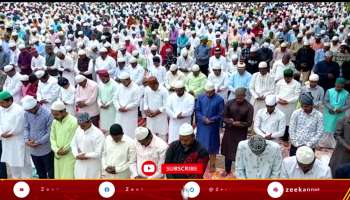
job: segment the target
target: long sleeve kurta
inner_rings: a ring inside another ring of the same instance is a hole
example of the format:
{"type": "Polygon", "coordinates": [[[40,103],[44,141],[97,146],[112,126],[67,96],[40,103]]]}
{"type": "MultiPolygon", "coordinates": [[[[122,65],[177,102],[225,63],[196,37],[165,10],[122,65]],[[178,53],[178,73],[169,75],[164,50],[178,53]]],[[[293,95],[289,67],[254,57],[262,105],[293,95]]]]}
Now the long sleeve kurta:
{"type": "Polygon", "coordinates": [[[254,132],[264,137],[269,134],[270,134],[274,141],[278,142],[278,138],[283,136],[285,131],[286,125],[286,121],[284,113],[279,110],[276,107],[275,110],[270,114],[268,113],[266,108],[265,108],[258,110],[254,120],[254,132]]]}
{"type": "Polygon", "coordinates": [[[18,102],[17,103],[21,100],[22,97],[21,92],[22,83],[20,80],[20,76],[22,76],[18,73],[15,74],[15,75],[11,77],[9,76],[8,75],[3,86],[3,90],[9,92],[12,96],[14,100],[14,102],[18,102]]]}
{"type": "Polygon", "coordinates": [[[191,74],[188,74],[185,80],[185,87],[187,92],[193,91],[193,92],[195,96],[196,97],[201,94],[204,93],[205,90],[204,89],[205,83],[206,85],[207,77],[202,73],[201,73],[196,77],[192,74],[194,73],[189,73],[191,74]]]}
{"type": "Polygon", "coordinates": [[[105,130],[108,131],[110,127],[115,121],[116,110],[113,103],[114,96],[115,96],[118,90],[119,86],[119,84],[112,79],[110,79],[110,81],[106,84],[102,82],[99,83],[99,89],[97,102],[99,107],[100,107],[100,126],[101,130],[105,130]],[[102,108],[101,105],[108,105],[108,108],[102,108]]]}
{"type": "Polygon", "coordinates": [[[101,161],[102,153],[105,137],[102,132],[102,131],[93,125],[85,131],[79,127],[76,131],[71,143],[72,154],[76,158],[78,155],[83,154],[89,159],[83,160],[76,159],[75,163],[74,172],[74,179],[97,178],[101,178],[101,161]]]}
{"type": "Polygon", "coordinates": [[[97,83],[91,80],[87,79],[87,82],[85,87],[83,88],[82,86],[78,85],[76,91],[76,98],[75,100],[76,104],[81,101],[85,103],[87,106],[82,108],[78,108],[78,112],[87,112],[92,117],[99,115],[99,109],[97,103],[98,88],[97,83]]]}
{"type": "Polygon", "coordinates": [[[70,146],[73,137],[77,128],[78,128],[77,119],[71,115],[68,115],[60,121],[54,120],[52,124],[50,137],[51,147],[55,155],[54,162],[55,179],[70,179],[74,178],[74,171],[75,159],[72,153],[70,146]],[[62,156],[57,154],[58,150],[61,149],[68,150],[67,154],[62,156]]]}
{"type": "Polygon", "coordinates": [[[65,103],[67,112],[71,114],[71,115],[75,115],[75,90],[74,86],[70,85],[69,85],[68,89],[66,89],[62,87],[60,89],[60,95],[59,97],[61,101],[65,103]]]}
{"type": "Polygon", "coordinates": [[[282,161],[282,153],[279,144],[270,141],[266,141],[266,147],[263,153],[259,155],[254,154],[250,149],[248,145],[248,140],[243,140],[245,141],[240,142],[238,146],[236,158],[235,169],[235,173],[237,178],[279,178],[281,169],[282,161]]]}
{"type": "Polygon", "coordinates": [[[226,102],[227,100],[228,92],[229,78],[226,72],[221,72],[219,76],[217,76],[213,73],[210,73],[208,77],[208,81],[214,84],[215,90],[217,94],[221,96],[224,100],[226,102]]]}
{"type": "Polygon", "coordinates": [[[37,92],[37,99],[38,101],[45,100],[49,102],[44,104],[43,105],[46,109],[51,110],[51,106],[53,102],[57,100],[59,96],[59,92],[60,88],[58,84],[58,80],[55,78],[51,76],[50,76],[46,83],[44,83],[41,81],[39,81],[37,92]]]}

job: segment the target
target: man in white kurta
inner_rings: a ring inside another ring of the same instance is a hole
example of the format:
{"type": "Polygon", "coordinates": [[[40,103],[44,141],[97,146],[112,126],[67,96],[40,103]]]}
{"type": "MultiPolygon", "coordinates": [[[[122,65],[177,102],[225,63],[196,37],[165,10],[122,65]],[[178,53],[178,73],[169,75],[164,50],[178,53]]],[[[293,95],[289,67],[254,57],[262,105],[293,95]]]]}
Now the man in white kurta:
{"type": "Polygon", "coordinates": [[[85,112],[86,113],[79,113],[77,118],[79,126],[76,131],[71,143],[71,147],[73,155],[76,159],[74,171],[74,179],[94,179],[101,178],[101,163],[102,153],[104,142],[105,137],[101,130],[100,130],[92,124],[89,114],[85,112]]]}
{"type": "Polygon", "coordinates": [[[150,77],[148,80],[148,85],[145,89],[144,96],[144,105],[143,109],[147,117],[146,120],[146,125],[149,130],[154,134],[161,138],[167,143],[168,123],[166,108],[166,104],[168,96],[168,92],[166,88],[159,84],[158,80],[154,77],[150,77]]]}
{"type": "MultiPolygon", "coordinates": [[[[95,71],[98,71],[102,69],[106,69],[110,75],[113,75],[116,67],[116,61],[111,57],[107,55],[107,49],[104,47],[103,47],[99,49],[100,56],[96,59],[95,71]]],[[[90,63],[93,63],[93,61],[91,58],[90,63]]]]}
{"type": "Polygon", "coordinates": [[[66,105],[66,109],[68,113],[74,116],[76,108],[75,107],[75,89],[74,85],[70,84],[69,80],[67,78],[63,77],[59,77],[58,80],[58,85],[60,86],[60,90],[59,99],[66,105]]]}
{"type": "Polygon", "coordinates": [[[24,117],[24,111],[22,107],[16,103],[13,102],[13,98],[11,94],[5,90],[0,93],[0,135],[2,142],[2,149],[1,162],[7,163],[13,178],[31,178],[32,167],[30,159],[30,151],[26,146],[24,140],[24,126],[25,122],[24,117]]]}
{"type": "MultiPolygon", "coordinates": [[[[298,99],[301,91],[301,84],[297,81],[293,79],[293,70],[291,69],[286,69],[284,72],[284,78],[277,82],[276,86],[275,93],[277,100],[277,108],[282,111],[285,115],[286,119],[286,126],[289,127],[289,124],[291,116],[293,112],[296,108],[298,99]]],[[[286,134],[284,139],[287,140],[287,138],[288,134],[286,134]]]]}
{"type": "Polygon", "coordinates": [[[18,102],[20,101],[22,97],[21,92],[22,83],[20,79],[21,77],[22,76],[18,73],[13,65],[8,65],[4,67],[4,72],[5,72],[7,76],[5,82],[3,86],[3,90],[6,91],[8,91],[12,96],[14,100],[14,102],[18,102]]]}
{"type": "Polygon", "coordinates": [[[143,127],[139,127],[135,130],[136,148],[136,162],[131,165],[131,177],[136,179],[141,178],[153,179],[151,178],[163,178],[164,175],[161,172],[161,166],[165,161],[166,151],[168,147],[168,144],[158,137],[150,132],[147,128],[143,127]],[[145,161],[153,161],[156,165],[156,173],[151,176],[146,176],[142,171],[142,166],[145,161]]]}
{"type": "Polygon", "coordinates": [[[119,84],[112,79],[111,79],[109,74],[107,70],[101,70],[97,72],[101,81],[98,86],[99,90],[97,102],[100,109],[100,128],[103,132],[107,133],[110,127],[110,126],[114,124],[115,119],[116,115],[116,110],[113,103],[114,95],[116,94],[119,87],[119,84]]]}
{"type": "MultiPolygon", "coordinates": [[[[289,54],[285,54],[282,59],[278,60],[275,61],[272,67],[271,72],[271,73],[274,77],[274,79],[276,83],[280,80],[283,79],[283,73],[285,69],[291,68],[295,74],[296,71],[294,63],[290,61],[291,57],[289,54]]],[[[311,57],[310,59],[312,59],[311,57]]]]}
{"type": "Polygon", "coordinates": [[[186,76],[185,75],[182,71],[179,70],[177,65],[173,64],[170,66],[170,70],[166,72],[165,85],[166,88],[171,92],[175,91],[174,90],[173,85],[178,81],[185,81],[186,76]]]}
{"type": "Polygon", "coordinates": [[[225,57],[221,55],[221,50],[220,48],[216,48],[215,51],[215,55],[211,56],[209,60],[209,72],[212,72],[213,67],[216,66],[220,66],[224,72],[225,72],[229,71],[226,69],[228,68],[227,65],[227,61],[225,57]]]}
{"type": "Polygon", "coordinates": [[[228,96],[228,92],[229,78],[226,72],[223,71],[221,66],[217,65],[214,65],[212,68],[212,73],[211,71],[208,77],[208,82],[214,83],[213,84],[215,88],[215,92],[223,98],[226,103],[228,96]]]}
{"type": "Polygon", "coordinates": [[[36,95],[37,95],[37,99],[41,104],[44,107],[50,111],[51,107],[52,103],[58,99],[60,87],[59,87],[57,78],[56,78],[41,70],[38,71],[34,73],[39,80],[40,78],[36,95]]]}
{"type": "Polygon", "coordinates": [[[258,68],[259,66],[259,72],[254,73],[252,76],[249,86],[249,90],[252,96],[251,101],[252,106],[253,104],[254,110],[254,117],[256,114],[256,112],[260,109],[265,107],[265,103],[264,101],[266,96],[274,93],[274,89],[275,85],[273,76],[269,73],[268,72],[268,66],[266,62],[260,62],[258,68]]]}
{"type": "Polygon", "coordinates": [[[183,81],[179,81],[174,84],[174,87],[176,92],[169,95],[167,102],[166,109],[166,111],[170,119],[169,124],[169,134],[168,143],[170,143],[176,140],[178,140],[179,134],[179,128],[182,124],[187,123],[191,124],[191,117],[193,113],[194,109],[194,97],[190,94],[187,92],[185,92],[185,88],[184,83],[183,81]]]}
{"type": "Polygon", "coordinates": [[[109,179],[125,179],[130,178],[131,174],[130,171],[131,165],[136,162],[136,147],[135,145],[136,141],[123,133],[122,127],[118,124],[113,124],[109,130],[110,135],[107,136],[105,140],[104,145],[102,156],[102,170],[103,168],[102,177],[109,179]]]}
{"type": "Polygon", "coordinates": [[[69,82],[71,85],[75,85],[75,77],[74,62],[72,58],[72,57],[69,56],[64,54],[61,52],[60,51],[57,55],[57,62],[55,62],[55,64],[57,68],[62,74],[63,77],[67,78],[69,82]]]}
{"type": "Polygon", "coordinates": [[[286,126],[286,122],[284,113],[279,110],[276,106],[277,104],[275,95],[268,95],[265,99],[266,108],[262,108],[258,110],[256,115],[254,119],[254,132],[268,140],[272,140],[273,141],[278,142],[278,139],[284,135],[285,130],[286,126]]]}
{"type": "Polygon", "coordinates": [[[142,86],[143,80],[144,80],[145,70],[137,63],[137,59],[134,57],[132,57],[129,62],[130,64],[129,71],[131,80],[137,84],[137,85],[142,86]]]}
{"type": "Polygon", "coordinates": [[[121,79],[121,84],[114,98],[113,103],[115,107],[116,111],[116,118],[115,122],[121,125],[123,129],[125,134],[134,139],[134,133],[136,128],[138,124],[138,108],[140,100],[140,90],[139,86],[130,80],[130,75],[126,72],[122,72],[119,76],[120,81],[121,79]]]}

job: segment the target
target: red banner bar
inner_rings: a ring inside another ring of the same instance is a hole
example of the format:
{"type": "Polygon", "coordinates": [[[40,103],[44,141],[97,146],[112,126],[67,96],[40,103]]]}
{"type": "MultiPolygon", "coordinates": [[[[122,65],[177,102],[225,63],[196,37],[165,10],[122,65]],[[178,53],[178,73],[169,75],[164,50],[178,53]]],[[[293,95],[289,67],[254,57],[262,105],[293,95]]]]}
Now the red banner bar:
{"type": "Polygon", "coordinates": [[[164,164],[161,166],[161,170],[163,174],[202,174],[203,172],[203,165],[201,164],[164,164]]]}

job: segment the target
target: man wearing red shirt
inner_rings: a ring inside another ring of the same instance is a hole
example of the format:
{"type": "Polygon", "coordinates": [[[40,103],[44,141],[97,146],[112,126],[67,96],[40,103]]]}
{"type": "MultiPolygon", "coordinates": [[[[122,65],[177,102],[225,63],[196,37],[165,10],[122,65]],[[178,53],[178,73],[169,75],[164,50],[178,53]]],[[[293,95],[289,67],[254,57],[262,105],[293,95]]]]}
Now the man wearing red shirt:
{"type": "Polygon", "coordinates": [[[215,55],[215,50],[216,48],[220,48],[221,55],[224,56],[225,56],[225,49],[221,44],[221,38],[219,37],[217,38],[216,39],[216,47],[215,45],[212,49],[211,47],[211,56],[215,55]]]}
{"type": "Polygon", "coordinates": [[[104,45],[104,46],[107,50],[107,55],[108,55],[114,59],[116,60],[117,59],[117,55],[118,55],[116,51],[115,51],[111,48],[111,44],[108,42],[107,41],[104,45]]]}
{"type": "Polygon", "coordinates": [[[131,40],[129,36],[128,35],[125,39],[125,43],[126,51],[130,53],[131,55],[132,51],[136,50],[136,47],[129,41],[131,40]]]}
{"type": "Polygon", "coordinates": [[[170,44],[169,39],[170,38],[164,38],[164,44],[162,48],[161,49],[160,54],[162,58],[162,63],[165,61],[167,56],[165,55],[167,55],[166,51],[167,49],[171,49],[171,52],[173,52],[173,46],[170,44]]]}

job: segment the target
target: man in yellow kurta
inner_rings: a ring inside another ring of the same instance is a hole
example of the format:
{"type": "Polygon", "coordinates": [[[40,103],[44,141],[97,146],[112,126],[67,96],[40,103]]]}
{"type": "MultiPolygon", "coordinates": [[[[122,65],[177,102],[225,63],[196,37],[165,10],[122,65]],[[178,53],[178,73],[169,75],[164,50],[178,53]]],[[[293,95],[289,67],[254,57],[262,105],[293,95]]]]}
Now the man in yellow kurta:
{"type": "Polygon", "coordinates": [[[51,147],[55,155],[54,162],[54,175],[55,179],[74,179],[74,171],[75,159],[70,148],[70,145],[73,137],[78,126],[77,119],[73,116],[66,112],[66,108],[63,102],[58,100],[52,104],[51,109],[52,114],[55,119],[52,124],[50,137],[51,147]]]}
{"type": "Polygon", "coordinates": [[[207,79],[206,75],[201,72],[199,67],[196,63],[192,68],[192,73],[189,73],[186,78],[185,83],[185,85],[186,91],[193,95],[195,98],[199,95],[203,93],[204,93],[204,87],[206,83],[207,79]]]}

